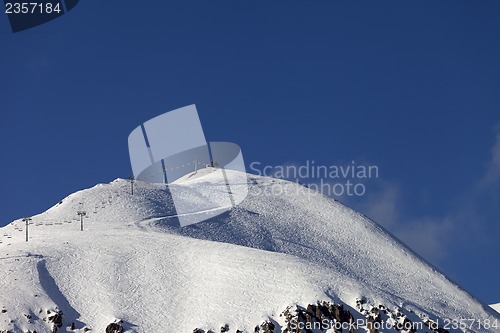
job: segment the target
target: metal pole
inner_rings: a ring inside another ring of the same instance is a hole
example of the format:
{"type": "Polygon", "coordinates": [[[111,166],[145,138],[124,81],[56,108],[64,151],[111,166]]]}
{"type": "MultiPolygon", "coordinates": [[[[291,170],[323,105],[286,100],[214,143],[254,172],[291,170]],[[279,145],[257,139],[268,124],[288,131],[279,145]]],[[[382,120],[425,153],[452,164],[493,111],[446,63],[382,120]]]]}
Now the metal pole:
{"type": "Polygon", "coordinates": [[[165,185],[167,182],[167,167],[164,160],[162,158],[161,162],[163,173],[163,179],[165,185]]]}
{"type": "Polygon", "coordinates": [[[235,207],[235,203],[228,180],[225,169],[223,167],[221,168],[226,185],[227,193],[229,193],[230,200],[233,208],[235,207]]]}
{"type": "Polygon", "coordinates": [[[197,173],[198,159],[199,158],[195,157],[194,162],[195,166],[194,173],[196,174],[197,173]]]}
{"type": "Polygon", "coordinates": [[[25,217],[27,218],[23,218],[23,221],[25,221],[26,225],[25,224],[26,228],[26,242],[28,242],[29,236],[29,230],[28,232],[29,225],[29,221],[33,220],[29,217],[25,217]]]}
{"type": "Polygon", "coordinates": [[[135,194],[133,192],[134,177],[135,176],[131,175],[130,174],[129,179],[131,183],[131,195],[135,194]]]}
{"type": "Polygon", "coordinates": [[[79,211],[76,213],[80,216],[81,220],[81,231],[83,231],[84,230],[83,225],[83,218],[86,214],[86,212],[84,211],[79,211]]]}

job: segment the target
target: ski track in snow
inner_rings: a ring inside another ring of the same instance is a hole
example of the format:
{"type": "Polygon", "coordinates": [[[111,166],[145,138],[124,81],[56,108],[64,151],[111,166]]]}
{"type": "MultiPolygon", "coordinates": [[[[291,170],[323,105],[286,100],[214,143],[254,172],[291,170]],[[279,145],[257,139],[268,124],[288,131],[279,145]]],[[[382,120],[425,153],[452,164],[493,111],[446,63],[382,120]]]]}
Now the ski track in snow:
{"type": "MultiPolygon", "coordinates": [[[[83,324],[101,333],[109,323],[121,318],[128,332],[191,332],[196,327],[217,329],[227,323],[232,329],[251,329],[270,317],[281,323],[279,315],[287,306],[295,304],[305,305],[321,300],[341,302],[353,308],[358,297],[365,297],[369,303],[401,308],[414,320],[418,319],[411,311],[439,320],[464,318],[500,320],[498,313],[482,304],[430,266],[373,222],[339,203],[290,182],[249,175],[250,194],[238,207],[202,223],[180,228],[176,224],[176,213],[166,186],[138,182],[132,197],[128,181],[119,180],[74,193],[44,213],[34,216],[29,226],[30,240],[25,243],[25,223],[18,219],[0,231],[0,267],[4,275],[0,282],[0,305],[8,311],[0,314],[0,329],[24,333],[28,328],[43,332],[48,331],[48,324],[36,319],[46,317],[46,309],[63,310],[65,326],[58,332],[71,331],[65,327],[73,321],[78,329],[73,332],[83,332],[83,324]],[[87,210],[82,233],[75,211],[87,210]],[[26,319],[25,314],[31,315],[31,320],[26,319]]],[[[174,184],[187,202],[194,202],[201,197],[209,198],[214,205],[224,200],[224,191],[217,191],[209,175],[186,183],[174,184]]],[[[496,332],[483,329],[476,332],[496,332]]]]}

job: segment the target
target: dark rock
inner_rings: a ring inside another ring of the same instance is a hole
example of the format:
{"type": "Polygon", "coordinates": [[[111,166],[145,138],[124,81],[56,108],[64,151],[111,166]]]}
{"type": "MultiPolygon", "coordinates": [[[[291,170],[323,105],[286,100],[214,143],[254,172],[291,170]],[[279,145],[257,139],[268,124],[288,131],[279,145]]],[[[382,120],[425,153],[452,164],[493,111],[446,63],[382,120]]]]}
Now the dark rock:
{"type": "Polygon", "coordinates": [[[62,319],[63,313],[60,311],[59,311],[48,317],[48,322],[53,324],[58,327],[62,327],[62,319]]]}
{"type": "Polygon", "coordinates": [[[119,323],[110,323],[106,328],[106,333],[123,333],[124,329],[119,323]]]}
{"type": "Polygon", "coordinates": [[[261,324],[261,328],[263,332],[264,333],[274,333],[275,326],[272,322],[268,321],[265,322],[261,324]]]}

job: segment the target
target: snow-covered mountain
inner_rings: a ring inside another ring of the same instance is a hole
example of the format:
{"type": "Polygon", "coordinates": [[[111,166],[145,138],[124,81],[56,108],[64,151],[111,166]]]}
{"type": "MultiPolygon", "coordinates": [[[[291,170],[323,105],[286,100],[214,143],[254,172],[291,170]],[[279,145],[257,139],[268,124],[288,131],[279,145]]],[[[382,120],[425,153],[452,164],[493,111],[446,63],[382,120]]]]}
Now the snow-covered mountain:
{"type": "MultiPolygon", "coordinates": [[[[313,329],[309,331],[299,329],[322,321],[359,323],[344,327],[344,332],[375,332],[374,323],[383,322],[379,332],[411,332],[400,326],[411,322],[415,332],[500,332],[500,315],[488,306],[484,305],[425,262],[374,222],[338,202],[291,182],[258,176],[248,175],[248,196],[239,206],[204,222],[179,228],[171,197],[165,185],[136,182],[132,196],[129,182],[120,179],[72,194],[45,212],[33,217],[28,226],[29,242],[25,241],[26,227],[21,218],[0,229],[0,332],[71,332],[144,332],[148,333],[219,332],[335,332],[325,323],[324,330],[313,329]],[[86,211],[82,232],[78,211],[86,211]],[[463,329],[454,329],[452,320],[461,320],[463,329]]],[[[209,200],[217,204],[224,191],[208,175],[174,183],[186,201],[209,200]]],[[[236,176],[228,171],[228,177],[236,176]]]]}

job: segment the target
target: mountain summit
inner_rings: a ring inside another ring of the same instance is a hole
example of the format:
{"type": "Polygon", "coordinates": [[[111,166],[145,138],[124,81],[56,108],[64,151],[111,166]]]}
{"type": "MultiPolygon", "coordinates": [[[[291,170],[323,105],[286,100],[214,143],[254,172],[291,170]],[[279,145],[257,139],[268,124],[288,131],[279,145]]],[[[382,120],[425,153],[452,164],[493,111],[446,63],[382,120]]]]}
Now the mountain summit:
{"type": "MultiPolygon", "coordinates": [[[[146,332],[150,333],[231,332],[421,332],[500,332],[500,315],[477,300],[423,260],[373,221],[338,202],[292,182],[247,174],[248,184],[243,184],[248,195],[240,204],[201,223],[180,227],[169,189],[175,186],[182,199],[194,206],[191,214],[212,214],[195,210],[197,199],[218,204],[220,190],[208,171],[201,176],[187,177],[169,185],[135,182],[133,196],[129,181],[120,179],[71,194],[51,208],[27,221],[17,220],[2,228],[0,234],[0,332],[146,332]],[[29,239],[26,243],[26,226],[29,239]]],[[[227,176],[241,178],[241,174],[228,171],[227,176]]]]}

